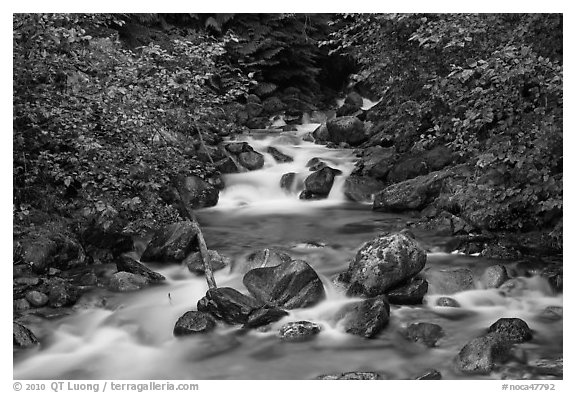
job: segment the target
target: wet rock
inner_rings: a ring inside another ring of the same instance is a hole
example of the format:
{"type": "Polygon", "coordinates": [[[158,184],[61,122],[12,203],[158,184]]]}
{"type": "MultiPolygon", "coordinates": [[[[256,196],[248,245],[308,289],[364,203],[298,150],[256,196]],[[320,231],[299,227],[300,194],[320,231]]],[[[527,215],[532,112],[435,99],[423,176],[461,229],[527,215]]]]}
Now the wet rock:
{"type": "Polygon", "coordinates": [[[547,306],[542,312],[539,316],[539,318],[544,320],[547,321],[557,321],[563,319],[563,307],[553,306],[547,306]]]}
{"type": "Polygon", "coordinates": [[[426,278],[431,288],[431,293],[440,294],[451,294],[473,289],[475,288],[474,283],[473,274],[471,270],[467,268],[456,268],[454,269],[450,269],[430,270],[425,273],[426,278]]]}
{"type": "Polygon", "coordinates": [[[423,323],[414,323],[409,325],[403,333],[406,338],[410,340],[415,342],[422,343],[429,347],[435,347],[438,340],[445,336],[444,330],[439,325],[431,323],[421,322],[423,323]]]}
{"type": "Polygon", "coordinates": [[[437,299],[436,304],[437,306],[444,307],[452,307],[456,308],[461,306],[460,305],[455,299],[448,297],[441,297],[437,299]]]}
{"type": "Polygon", "coordinates": [[[262,307],[263,303],[251,297],[245,295],[232,288],[226,287],[219,287],[221,288],[210,289],[206,292],[206,296],[199,300],[197,306],[198,311],[208,312],[218,319],[220,319],[230,324],[246,324],[250,315],[253,311],[262,307]]]}
{"type": "Polygon", "coordinates": [[[238,162],[244,167],[249,170],[254,170],[261,169],[264,164],[264,156],[260,153],[253,151],[248,152],[243,152],[238,155],[238,162]]]}
{"type": "Polygon", "coordinates": [[[226,145],[225,144],[225,149],[229,152],[235,155],[238,155],[243,152],[248,152],[253,151],[252,147],[246,142],[233,142],[226,145]]]}
{"type": "Polygon", "coordinates": [[[283,309],[276,307],[264,307],[259,309],[258,309],[251,312],[248,318],[248,320],[245,326],[249,328],[256,328],[267,325],[277,321],[290,314],[283,309]]]}
{"type": "Polygon", "coordinates": [[[441,380],[442,376],[440,372],[434,369],[431,369],[427,370],[421,375],[413,379],[418,380],[441,380]]]}
{"type": "Polygon", "coordinates": [[[315,379],[320,380],[381,380],[385,379],[379,373],[371,372],[345,372],[347,373],[333,374],[328,374],[319,376],[315,379]]]}
{"type": "Polygon", "coordinates": [[[179,318],[176,323],[173,332],[174,336],[182,336],[200,333],[206,333],[212,331],[216,326],[216,320],[209,314],[204,312],[194,311],[188,311],[179,318]]]}
{"type": "Polygon", "coordinates": [[[283,175],[282,176],[280,180],[280,187],[285,190],[290,191],[293,189],[294,182],[296,177],[296,173],[292,172],[290,172],[283,175]]]}
{"type": "Polygon", "coordinates": [[[264,303],[271,305],[289,309],[310,307],[323,300],[326,296],[322,282],[314,270],[305,261],[293,260],[295,261],[285,262],[276,266],[253,269],[246,273],[243,279],[244,285],[253,296],[264,303]]]}
{"type": "Polygon", "coordinates": [[[489,327],[488,332],[492,334],[496,334],[503,338],[503,339],[513,343],[520,343],[528,341],[532,338],[532,333],[526,322],[518,318],[501,318],[489,327]]]}
{"type": "Polygon", "coordinates": [[[320,325],[311,322],[305,321],[300,321],[296,322],[291,322],[286,324],[282,326],[279,332],[279,336],[283,341],[290,342],[299,342],[306,341],[311,339],[320,333],[321,329],[320,325]]]}
{"type": "Polygon", "coordinates": [[[328,140],[330,136],[328,129],[325,123],[322,123],[316,130],[312,132],[312,135],[315,140],[316,141],[320,142],[324,142],[328,140]]]}
{"type": "Polygon", "coordinates": [[[422,270],[426,262],[426,253],[414,240],[404,234],[399,233],[382,235],[364,244],[356,255],[354,260],[349,265],[348,274],[350,286],[347,294],[351,296],[359,295],[371,297],[386,293],[390,289],[404,282],[422,270]]]}
{"type": "Polygon", "coordinates": [[[522,296],[523,292],[528,289],[528,285],[525,278],[520,277],[516,277],[508,280],[504,283],[498,288],[498,292],[503,295],[509,297],[515,297],[522,296]]]}
{"type": "Polygon", "coordinates": [[[47,293],[49,300],[48,304],[52,307],[56,308],[61,307],[70,306],[76,303],[80,296],[80,292],[78,288],[63,280],[55,277],[48,280],[46,284],[47,288],[43,288],[41,292],[47,293]]]}
{"type": "Polygon", "coordinates": [[[326,195],[321,195],[313,193],[312,192],[307,190],[303,190],[299,195],[299,199],[304,200],[316,200],[325,199],[326,197],[326,195]]]}
{"type": "Polygon", "coordinates": [[[416,177],[420,176],[425,175],[430,172],[427,164],[422,157],[416,157],[412,158],[402,159],[395,165],[391,168],[388,174],[387,179],[388,183],[397,183],[416,178],[416,177]]]}
{"type": "Polygon", "coordinates": [[[336,143],[346,142],[352,146],[356,146],[365,141],[368,137],[364,128],[364,123],[354,116],[341,116],[343,117],[338,117],[331,120],[327,121],[326,126],[328,133],[328,141],[336,143]]]}
{"type": "Polygon", "coordinates": [[[488,374],[492,371],[496,364],[509,359],[512,343],[504,339],[498,334],[491,333],[480,337],[475,338],[463,347],[457,356],[456,361],[456,365],[460,371],[470,374],[488,374]]]}
{"type": "Polygon", "coordinates": [[[34,346],[39,344],[38,340],[34,334],[26,327],[16,322],[13,322],[13,346],[24,348],[34,346]]]}
{"type": "Polygon", "coordinates": [[[271,267],[279,265],[279,264],[292,261],[292,257],[288,254],[280,250],[276,249],[266,248],[250,253],[246,258],[245,263],[235,267],[234,270],[241,273],[245,273],[253,269],[265,267],[271,267]]]}
{"type": "Polygon", "coordinates": [[[185,259],[187,255],[194,251],[198,251],[198,246],[196,237],[198,232],[191,222],[187,221],[181,221],[166,226],[158,230],[144,252],[141,257],[141,261],[146,262],[178,263],[185,259]]]}
{"type": "MultiPolygon", "coordinates": [[[[204,275],[205,269],[203,262],[200,251],[195,253],[191,254],[181,263],[185,264],[190,272],[199,275],[204,275]]],[[[213,271],[217,271],[222,269],[231,264],[230,258],[220,255],[217,251],[213,250],[208,250],[209,260],[213,271]]]]}
{"type": "Polygon", "coordinates": [[[428,283],[423,277],[416,276],[411,278],[409,282],[399,287],[394,288],[387,293],[388,300],[391,304],[402,305],[407,305],[422,304],[422,301],[428,290],[428,283]]]}
{"type": "Polygon", "coordinates": [[[481,282],[485,288],[496,288],[500,287],[503,283],[509,279],[507,272],[505,267],[501,265],[495,265],[487,268],[484,272],[481,278],[481,282]]]}
{"type": "Polygon", "coordinates": [[[327,167],[327,165],[326,163],[322,161],[318,161],[318,162],[314,164],[309,166],[309,170],[313,172],[317,171],[326,167],[327,167]]]}
{"type": "Polygon", "coordinates": [[[22,253],[22,259],[25,264],[31,267],[35,273],[43,273],[52,267],[64,270],[78,266],[82,266],[85,262],[85,255],[84,250],[80,243],[63,229],[55,228],[54,232],[47,230],[41,230],[25,238],[21,241],[22,253]]]}
{"type": "Polygon", "coordinates": [[[357,110],[363,107],[363,99],[361,95],[354,91],[351,91],[346,97],[344,103],[350,105],[356,109],[357,110]]]}
{"type": "Polygon", "coordinates": [[[396,152],[395,148],[384,148],[380,146],[376,146],[367,148],[362,159],[358,165],[361,167],[360,172],[365,175],[369,176],[382,181],[386,180],[389,172],[396,160],[396,152]]]}
{"type": "Polygon", "coordinates": [[[319,195],[326,196],[330,193],[336,174],[332,168],[326,167],[313,173],[306,178],[305,182],[305,187],[308,192],[319,195]]]}
{"type": "Polygon", "coordinates": [[[452,175],[450,171],[444,171],[440,172],[435,172],[398,183],[390,185],[376,195],[374,200],[373,209],[377,211],[390,212],[397,212],[409,210],[420,210],[439,196],[446,178],[452,175]]]}
{"type": "Polygon", "coordinates": [[[194,176],[188,176],[180,180],[178,186],[179,194],[184,204],[194,209],[215,206],[219,199],[219,191],[208,182],[197,176],[193,175],[194,176]]]}
{"type": "Polygon", "coordinates": [[[116,273],[112,276],[108,285],[109,289],[116,292],[124,292],[135,291],[145,287],[150,284],[150,280],[142,275],[122,271],[116,273]]]}
{"type": "Polygon", "coordinates": [[[271,154],[276,161],[280,163],[292,162],[293,158],[281,152],[276,148],[271,146],[267,147],[267,152],[271,154]]]}
{"type": "Polygon", "coordinates": [[[48,296],[45,294],[41,292],[37,291],[31,291],[26,294],[25,298],[29,302],[31,306],[36,307],[41,307],[47,304],[49,300],[48,296]]]}
{"type": "Polygon", "coordinates": [[[220,173],[225,174],[238,173],[239,169],[235,162],[229,157],[227,157],[222,159],[215,162],[214,165],[215,167],[220,173]]]}
{"type": "Polygon", "coordinates": [[[379,296],[344,306],[338,313],[337,317],[346,332],[368,338],[372,338],[385,328],[388,324],[390,316],[390,305],[385,295],[379,296]]]}
{"type": "Polygon", "coordinates": [[[354,176],[350,176],[345,179],[344,188],[344,193],[347,198],[353,201],[360,202],[372,202],[375,194],[381,191],[384,187],[383,183],[375,179],[368,177],[354,176]]]}
{"type": "Polygon", "coordinates": [[[521,256],[521,252],[516,249],[514,245],[509,245],[498,242],[494,243],[490,243],[485,246],[481,253],[481,256],[491,259],[510,260],[518,260],[521,256]]]}
{"type": "Polygon", "coordinates": [[[127,272],[142,276],[147,278],[151,282],[160,282],[165,280],[164,276],[158,273],[153,271],[143,264],[139,262],[128,256],[122,255],[116,262],[118,272],[127,272]]]}

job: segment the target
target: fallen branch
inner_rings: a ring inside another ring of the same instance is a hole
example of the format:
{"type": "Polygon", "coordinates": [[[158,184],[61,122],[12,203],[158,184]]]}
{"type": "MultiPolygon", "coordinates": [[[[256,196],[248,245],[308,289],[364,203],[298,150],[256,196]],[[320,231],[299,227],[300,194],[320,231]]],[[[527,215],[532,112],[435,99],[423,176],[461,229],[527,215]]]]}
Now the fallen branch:
{"type": "Polygon", "coordinates": [[[184,215],[186,220],[191,222],[193,226],[197,233],[198,243],[201,257],[205,271],[206,280],[208,284],[209,289],[213,289],[217,288],[213,273],[209,255],[205,240],[199,224],[192,210],[182,199],[180,191],[177,186],[177,190],[179,195],[179,201],[181,208],[181,210],[184,215]]]}

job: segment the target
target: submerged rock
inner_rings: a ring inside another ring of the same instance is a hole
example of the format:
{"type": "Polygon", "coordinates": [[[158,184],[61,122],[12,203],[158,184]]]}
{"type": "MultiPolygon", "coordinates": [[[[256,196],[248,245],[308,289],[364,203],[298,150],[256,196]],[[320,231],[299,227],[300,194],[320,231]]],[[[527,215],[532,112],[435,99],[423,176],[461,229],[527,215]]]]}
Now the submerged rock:
{"type": "Polygon", "coordinates": [[[337,374],[327,374],[319,376],[315,379],[322,380],[380,380],[387,379],[378,373],[374,372],[362,372],[357,371],[353,372],[349,372],[337,374]]]}
{"type": "Polygon", "coordinates": [[[404,282],[414,276],[423,269],[426,262],[426,252],[410,237],[402,233],[382,235],[364,244],[350,264],[347,273],[350,285],[348,295],[352,296],[359,295],[371,297],[386,293],[390,289],[404,282]]]}
{"type": "Polygon", "coordinates": [[[109,285],[109,289],[113,291],[120,292],[124,292],[135,291],[145,287],[149,285],[150,281],[148,278],[138,274],[129,273],[129,272],[122,271],[114,274],[110,280],[109,285]]]}
{"type": "Polygon", "coordinates": [[[456,359],[456,364],[459,370],[465,373],[474,374],[489,374],[493,369],[497,363],[505,361],[509,358],[512,343],[504,339],[498,334],[491,333],[486,335],[479,337],[473,339],[461,349],[456,359]]]}
{"type": "MultiPolygon", "coordinates": [[[[198,275],[202,275],[205,273],[205,269],[200,252],[195,252],[197,253],[190,254],[183,262],[187,267],[190,272],[198,275]]],[[[229,266],[231,262],[230,258],[225,257],[221,255],[215,250],[208,250],[209,257],[211,266],[213,271],[217,271],[229,266]]]]}
{"type": "Polygon", "coordinates": [[[315,336],[320,333],[321,329],[320,325],[311,322],[305,321],[297,321],[288,323],[282,326],[279,332],[279,336],[283,341],[290,342],[299,342],[306,341],[311,339],[315,336]]]}
{"type": "Polygon", "coordinates": [[[258,250],[251,253],[247,256],[245,262],[234,267],[234,270],[241,273],[245,273],[255,268],[270,267],[276,266],[283,263],[292,261],[292,257],[288,254],[280,250],[271,248],[267,248],[258,250]]]}
{"type": "Polygon", "coordinates": [[[441,297],[436,300],[436,305],[442,307],[452,307],[456,308],[461,306],[460,305],[455,299],[448,297],[441,297]]]}
{"type": "Polygon", "coordinates": [[[198,249],[197,238],[197,230],[190,221],[181,221],[166,226],[158,230],[144,252],[141,257],[141,261],[146,262],[159,262],[164,263],[173,262],[178,263],[185,259],[188,254],[198,249]]]}
{"type": "Polygon", "coordinates": [[[198,311],[208,312],[218,319],[220,319],[230,324],[243,324],[247,323],[249,315],[255,310],[262,307],[263,303],[255,299],[245,295],[232,288],[225,287],[210,289],[206,292],[206,296],[199,300],[197,306],[198,311]]]}
{"type": "Polygon", "coordinates": [[[459,292],[470,290],[475,288],[473,274],[471,270],[467,268],[456,268],[452,269],[429,270],[425,274],[428,282],[434,294],[445,294],[447,295],[459,292]]]}
{"type": "Polygon", "coordinates": [[[389,322],[390,312],[390,307],[386,296],[381,295],[376,297],[364,300],[344,306],[338,313],[337,318],[341,320],[341,324],[346,332],[368,338],[372,338],[385,328],[389,322]]]}
{"type": "Polygon", "coordinates": [[[130,257],[122,255],[116,262],[116,265],[119,272],[127,272],[146,277],[150,282],[160,282],[166,279],[164,276],[158,273],[153,271],[146,266],[130,257]]]}
{"type": "Polygon", "coordinates": [[[445,336],[444,330],[439,325],[431,323],[421,322],[423,323],[414,323],[409,325],[403,333],[406,338],[412,341],[422,343],[427,346],[432,347],[436,346],[438,340],[445,336]]]}
{"type": "Polygon", "coordinates": [[[34,334],[25,326],[16,322],[13,322],[13,345],[19,347],[24,348],[34,346],[39,344],[38,340],[34,334]]]}
{"type": "Polygon", "coordinates": [[[271,154],[276,161],[280,163],[292,162],[293,158],[281,152],[276,148],[272,146],[267,147],[267,152],[271,154]]]}
{"type": "Polygon", "coordinates": [[[250,293],[257,299],[267,304],[289,309],[309,307],[314,305],[323,300],[326,296],[322,282],[314,270],[304,261],[294,260],[296,261],[285,262],[276,266],[253,269],[246,273],[243,279],[243,283],[250,293]]]}
{"type": "Polygon", "coordinates": [[[290,191],[291,191],[296,177],[296,173],[292,172],[290,172],[283,175],[282,176],[280,180],[280,187],[285,190],[290,191]]]}
{"type": "Polygon", "coordinates": [[[179,318],[176,323],[173,332],[174,336],[180,336],[210,332],[216,327],[216,320],[209,314],[204,312],[194,311],[188,311],[179,318]]]}
{"type": "Polygon", "coordinates": [[[488,330],[489,333],[497,334],[504,339],[513,343],[520,343],[528,341],[532,338],[532,333],[526,322],[518,318],[501,318],[490,326],[488,330]]]}
{"type": "Polygon", "coordinates": [[[422,301],[428,290],[428,282],[422,277],[416,276],[412,278],[405,284],[390,290],[387,294],[388,299],[391,304],[402,305],[422,304],[422,301]]]}

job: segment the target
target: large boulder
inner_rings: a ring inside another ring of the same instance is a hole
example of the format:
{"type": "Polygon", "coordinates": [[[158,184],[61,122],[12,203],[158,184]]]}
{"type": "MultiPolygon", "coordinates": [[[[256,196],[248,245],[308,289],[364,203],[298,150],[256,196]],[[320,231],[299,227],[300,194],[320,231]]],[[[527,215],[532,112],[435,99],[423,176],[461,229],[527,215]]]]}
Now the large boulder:
{"type": "Polygon", "coordinates": [[[206,296],[199,300],[197,304],[197,311],[208,312],[218,319],[222,320],[230,324],[246,324],[250,315],[253,311],[262,307],[263,303],[255,299],[245,295],[232,288],[226,287],[210,289],[206,292],[206,296]]]}
{"type": "Polygon", "coordinates": [[[235,265],[233,270],[241,273],[245,273],[253,269],[267,267],[272,267],[283,263],[292,261],[292,257],[288,254],[278,249],[267,248],[265,249],[261,249],[253,252],[248,255],[243,263],[239,263],[235,265]]]}
{"type": "Polygon", "coordinates": [[[354,146],[358,145],[368,139],[368,136],[365,131],[364,124],[361,120],[353,116],[343,116],[329,120],[326,124],[328,136],[328,141],[336,143],[340,143],[344,142],[354,146]]]}
{"type": "Polygon", "coordinates": [[[216,320],[209,314],[204,312],[194,311],[188,311],[179,318],[176,323],[173,332],[174,336],[182,336],[200,333],[206,333],[212,331],[216,326],[216,320]]]}
{"type": "Polygon", "coordinates": [[[474,289],[475,287],[473,274],[471,270],[467,268],[446,268],[448,269],[429,270],[425,274],[431,290],[431,293],[447,295],[474,289]]]}
{"type": "Polygon", "coordinates": [[[304,182],[306,190],[311,193],[320,196],[326,196],[330,193],[335,177],[339,173],[334,169],[329,167],[325,167],[308,176],[304,182]]]}
{"type": "Polygon", "coordinates": [[[473,339],[462,348],[456,358],[456,365],[461,372],[472,374],[489,374],[493,369],[497,363],[502,362],[508,359],[510,355],[510,351],[513,344],[496,333],[491,333],[473,339]]]}
{"type": "Polygon", "coordinates": [[[249,170],[255,170],[263,168],[264,163],[264,156],[258,152],[252,151],[247,152],[243,152],[238,155],[238,162],[244,167],[249,170]]]}
{"type": "Polygon", "coordinates": [[[350,264],[346,275],[349,283],[348,294],[352,296],[357,295],[372,297],[383,294],[414,276],[424,268],[426,261],[426,253],[416,242],[413,238],[403,233],[384,234],[364,244],[357,253],[354,260],[350,264]]]}
{"type": "Polygon", "coordinates": [[[387,294],[388,299],[391,304],[402,305],[407,305],[422,304],[422,301],[428,290],[428,282],[422,277],[416,276],[413,277],[406,283],[390,290],[387,294]]]}
{"type": "Polygon", "coordinates": [[[314,305],[323,300],[326,296],[322,282],[314,270],[304,261],[295,260],[272,267],[267,267],[254,269],[245,274],[243,282],[248,291],[257,299],[266,304],[291,309],[309,307],[314,305]]]}
{"type": "Polygon", "coordinates": [[[178,263],[185,259],[187,255],[194,251],[198,250],[197,235],[197,229],[190,221],[181,221],[165,226],[158,230],[145,250],[141,257],[141,261],[146,262],[178,263]]]}
{"type": "Polygon", "coordinates": [[[179,194],[184,204],[193,209],[215,206],[219,199],[219,191],[213,186],[198,176],[192,175],[181,179],[178,185],[179,194]]]}
{"type": "Polygon", "coordinates": [[[369,177],[352,175],[345,179],[344,188],[344,193],[347,198],[353,201],[360,202],[372,202],[375,194],[379,192],[384,188],[384,184],[378,180],[369,177]]]}
{"type": "Polygon", "coordinates": [[[443,186],[445,179],[452,175],[451,171],[443,171],[435,172],[399,183],[393,184],[387,187],[376,195],[373,206],[374,210],[386,212],[397,212],[409,210],[420,210],[439,196],[443,186]]]}
{"type": "Polygon", "coordinates": [[[379,296],[364,300],[344,306],[338,313],[337,317],[346,332],[368,338],[371,338],[375,336],[386,327],[389,321],[390,313],[390,306],[387,299],[383,294],[379,296]]]}
{"type": "Polygon", "coordinates": [[[150,281],[148,278],[141,275],[122,271],[114,274],[111,278],[108,286],[110,290],[117,292],[126,292],[135,291],[143,288],[150,285],[150,281]]]}
{"type": "Polygon", "coordinates": [[[279,332],[279,336],[283,341],[290,342],[298,342],[307,341],[311,339],[315,336],[320,333],[321,329],[320,325],[311,322],[305,321],[297,321],[288,323],[282,326],[279,332]]]}
{"type": "Polygon", "coordinates": [[[13,346],[20,347],[24,348],[34,346],[39,344],[38,340],[36,337],[28,328],[21,324],[13,321],[13,346]]]}
{"type": "Polygon", "coordinates": [[[165,280],[164,276],[158,273],[153,271],[149,268],[141,263],[128,256],[122,255],[116,262],[118,272],[127,272],[135,274],[146,277],[150,282],[160,282],[165,280]]]}
{"type": "Polygon", "coordinates": [[[491,333],[497,334],[504,339],[513,343],[521,343],[532,339],[532,332],[526,322],[518,318],[501,318],[489,327],[488,332],[491,333]]]}
{"type": "MultiPolygon", "coordinates": [[[[199,275],[204,275],[205,269],[203,261],[200,252],[196,252],[189,255],[182,263],[187,266],[188,270],[192,273],[199,275]]],[[[210,265],[213,271],[220,270],[231,264],[230,258],[220,255],[217,251],[213,250],[208,250],[209,260],[210,265]]]]}

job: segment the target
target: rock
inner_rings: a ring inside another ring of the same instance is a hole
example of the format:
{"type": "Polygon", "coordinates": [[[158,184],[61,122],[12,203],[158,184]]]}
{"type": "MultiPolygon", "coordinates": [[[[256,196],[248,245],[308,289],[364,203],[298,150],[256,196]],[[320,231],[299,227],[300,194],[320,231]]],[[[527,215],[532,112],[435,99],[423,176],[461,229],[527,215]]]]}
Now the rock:
{"type": "Polygon", "coordinates": [[[328,141],[336,143],[346,142],[352,146],[356,146],[365,141],[369,137],[365,132],[364,123],[357,118],[352,116],[341,116],[343,117],[338,117],[331,120],[327,121],[326,125],[328,136],[328,141]]]}
{"type": "Polygon", "coordinates": [[[318,334],[321,330],[320,325],[311,322],[305,321],[300,321],[296,322],[291,322],[286,324],[282,326],[279,332],[279,336],[283,341],[290,342],[299,342],[306,341],[311,339],[318,334]]]}
{"type": "Polygon", "coordinates": [[[452,269],[429,270],[425,274],[426,278],[430,286],[431,291],[430,292],[434,294],[445,294],[447,295],[459,292],[470,290],[475,288],[474,283],[473,274],[471,270],[467,268],[454,268],[452,269]]]}
{"type": "Polygon", "coordinates": [[[84,250],[80,243],[63,229],[54,227],[54,231],[47,230],[40,230],[24,238],[21,242],[23,262],[32,268],[35,273],[44,273],[51,267],[64,270],[84,265],[85,261],[85,255],[84,250]]]}
{"type": "Polygon", "coordinates": [[[261,115],[263,111],[262,105],[258,103],[252,102],[248,102],[244,107],[249,117],[253,118],[261,115]]]}
{"type": "Polygon", "coordinates": [[[122,292],[135,291],[145,287],[149,285],[150,281],[147,277],[137,274],[122,271],[114,274],[111,279],[108,286],[110,290],[117,292],[122,292]]]}
{"type": "Polygon", "coordinates": [[[395,148],[384,148],[380,146],[376,146],[367,148],[362,159],[359,164],[361,167],[361,173],[379,180],[384,181],[386,180],[388,175],[396,160],[396,152],[395,148]]]}
{"type": "Polygon", "coordinates": [[[502,338],[499,334],[492,333],[473,339],[463,347],[457,356],[456,360],[456,364],[459,370],[465,373],[474,374],[489,374],[497,363],[505,361],[509,358],[512,343],[502,338]]]}
{"type": "Polygon", "coordinates": [[[254,94],[250,94],[246,96],[246,102],[249,103],[261,104],[262,103],[260,98],[256,95],[254,94]]]}
{"type": "Polygon", "coordinates": [[[208,312],[218,319],[220,319],[230,324],[246,324],[249,316],[253,311],[262,307],[262,302],[243,294],[232,288],[226,287],[219,287],[221,288],[210,289],[206,292],[206,296],[199,300],[197,306],[198,311],[208,312]]]}
{"type": "Polygon", "coordinates": [[[198,250],[197,238],[197,230],[190,221],[181,221],[165,226],[158,230],[144,252],[141,257],[141,261],[145,262],[178,263],[185,259],[187,255],[194,251],[198,250]]]}
{"type": "Polygon", "coordinates": [[[346,305],[337,314],[345,331],[349,333],[367,338],[373,338],[388,325],[390,314],[390,305],[385,295],[380,295],[376,297],[363,300],[359,302],[346,305]]]}
{"type": "Polygon", "coordinates": [[[434,172],[427,175],[408,180],[395,184],[390,185],[376,195],[374,200],[373,209],[377,211],[388,212],[397,212],[409,210],[419,210],[438,197],[446,179],[451,175],[451,171],[445,171],[441,172],[434,172]]]}
{"type": "Polygon", "coordinates": [[[505,267],[501,265],[495,265],[487,268],[484,272],[481,278],[481,282],[485,288],[496,288],[500,287],[503,283],[509,279],[507,272],[505,267]]]}
{"type": "Polygon", "coordinates": [[[548,321],[555,321],[562,320],[563,318],[563,307],[553,306],[547,306],[542,312],[539,316],[539,318],[548,321]]]}
{"type": "Polygon", "coordinates": [[[265,112],[269,114],[273,114],[282,112],[285,108],[287,106],[277,97],[268,97],[263,101],[262,105],[265,112]]]}
{"type": "Polygon", "coordinates": [[[440,372],[434,369],[430,369],[428,370],[427,370],[421,375],[415,378],[415,380],[441,380],[442,376],[440,372]]]}
{"type": "Polygon", "coordinates": [[[557,359],[540,359],[529,362],[529,366],[533,369],[535,373],[539,375],[543,375],[559,377],[563,377],[563,358],[559,358],[557,359]]]}
{"type": "Polygon", "coordinates": [[[398,163],[391,168],[388,174],[387,179],[388,183],[398,183],[424,175],[428,174],[430,172],[429,168],[427,164],[422,157],[417,157],[415,158],[401,159],[398,163]]]}
{"type": "Polygon", "coordinates": [[[327,141],[330,136],[328,130],[328,129],[325,123],[322,123],[316,130],[312,132],[312,135],[315,140],[319,142],[323,142],[327,141]]]}
{"type": "Polygon", "coordinates": [[[441,297],[437,299],[436,304],[437,306],[444,307],[460,307],[460,305],[455,299],[448,297],[441,297]]]}
{"type": "MultiPolygon", "coordinates": [[[[200,252],[196,252],[189,255],[182,263],[187,266],[188,270],[192,273],[199,275],[204,275],[205,271],[204,264],[202,260],[200,252]]],[[[231,264],[230,258],[220,255],[217,251],[213,250],[208,250],[209,257],[211,266],[213,271],[217,271],[222,269],[231,264]]]]}
{"type": "Polygon", "coordinates": [[[142,276],[146,278],[151,282],[160,282],[165,280],[164,276],[158,273],[153,271],[143,264],[139,262],[128,256],[122,255],[116,262],[118,272],[127,272],[142,276]]]}
{"type": "Polygon", "coordinates": [[[294,181],[296,177],[296,173],[292,172],[290,172],[283,175],[282,176],[280,182],[280,187],[285,190],[290,191],[294,190],[293,189],[294,181]]]}
{"type": "Polygon", "coordinates": [[[412,341],[422,343],[429,347],[435,347],[438,340],[445,336],[444,330],[439,325],[431,323],[421,322],[423,323],[414,323],[409,325],[403,333],[406,338],[412,341]]]}
{"type": "Polygon", "coordinates": [[[322,282],[314,270],[305,261],[293,260],[295,261],[285,262],[276,266],[253,269],[246,273],[243,279],[243,283],[250,293],[257,299],[266,304],[290,309],[310,307],[323,300],[326,296],[322,282]]]}
{"type": "Polygon", "coordinates": [[[381,191],[384,187],[383,183],[375,179],[369,177],[357,176],[352,175],[345,179],[344,188],[344,193],[347,198],[353,201],[360,202],[372,202],[375,194],[381,191]]]}
{"type": "Polygon", "coordinates": [[[254,170],[261,169],[264,164],[264,156],[258,152],[252,151],[250,152],[243,152],[238,155],[238,162],[244,167],[249,170],[254,170]]]}
{"type": "Polygon", "coordinates": [[[373,372],[345,372],[347,373],[335,374],[328,374],[319,376],[315,379],[320,380],[380,380],[385,379],[380,374],[373,372]]]}
{"type": "Polygon", "coordinates": [[[488,332],[492,334],[497,334],[505,340],[514,343],[520,343],[531,340],[532,336],[532,333],[526,322],[518,318],[501,318],[489,327],[488,332]]]}
{"type": "Polygon", "coordinates": [[[360,116],[363,112],[358,108],[353,105],[346,103],[345,102],[342,106],[337,109],[336,114],[337,117],[349,116],[353,116],[360,117],[360,116]]]}
{"type": "Polygon", "coordinates": [[[31,307],[30,303],[24,298],[20,298],[13,301],[13,311],[17,311],[18,312],[22,311],[29,310],[31,307]]]}
{"type": "Polygon", "coordinates": [[[188,176],[180,180],[178,186],[179,194],[184,204],[193,209],[215,206],[219,199],[219,191],[213,186],[198,176],[192,175],[193,176],[188,176]]]}
{"type": "Polygon", "coordinates": [[[307,190],[303,190],[299,195],[299,199],[304,200],[316,200],[325,199],[326,197],[326,195],[321,195],[313,193],[312,192],[307,190]]]}
{"type": "Polygon", "coordinates": [[[326,196],[329,194],[333,184],[336,173],[334,169],[326,167],[313,173],[307,177],[304,183],[305,185],[306,191],[317,195],[326,196]]]}
{"type": "Polygon", "coordinates": [[[267,147],[267,152],[271,154],[276,161],[280,163],[292,162],[293,158],[281,152],[276,148],[271,146],[267,147]]]}
{"type": "Polygon", "coordinates": [[[249,152],[253,151],[253,148],[246,142],[233,142],[226,145],[225,144],[225,149],[229,152],[235,155],[238,155],[243,152],[249,152]]]}
{"type": "Polygon", "coordinates": [[[327,165],[325,162],[321,161],[320,161],[315,164],[311,165],[309,168],[310,171],[314,172],[324,168],[328,166],[327,165]]]}
{"type": "Polygon", "coordinates": [[[34,346],[39,344],[38,340],[34,334],[26,327],[16,322],[13,322],[13,345],[19,347],[24,348],[34,346]]]}
{"type": "Polygon", "coordinates": [[[219,160],[214,163],[215,168],[220,172],[223,174],[239,173],[239,169],[235,162],[230,157],[226,157],[225,159],[219,160]]]}
{"type": "Polygon", "coordinates": [[[518,260],[521,256],[521,252],[516,249],[514,245],[508,245],[497,242],[495,243],[490,243],[485,246],[481,253],[481,256],[489,259],[510,260],[518,260]]]}
{"type": "Polygon", "coordinates": [[[248,320],[245,326],[249,328],[255,328],[267,325],[277,321],[290,314],[283,309],[276,307],[262,307],[264,308],[257,309],[251,312],[248,318],[248,320]]]}
{"type": "Polygon", "coordinates": [[[409,282],[399,287],[394,288],[387,293],[388,300],[391,304],[402,305],[407,305],[422,304],[422,301],[428,290],[428,283],[423,277],[416,276],[411,278],[409,282]]]}
{"type": "Polygon", "coordinates": [[[45,294],[41,292],[37,291],[31,291],[27,293],[25,297],[28,302],[34,307],[41,307],[47,304],[49,300],[48,296],[45,294]]]}
{"type": "Polygon", "coordinates": [[[350,264],[348,271],[350,286],[347,294],[351,296],[360,295],[371,297],[386,293],[390,289],[404,282],[422,270],[426,262],[426,253],[413,239],[401,233],[382,235],[364,244],[350,264]]]}
{"type": "Polygon", "coordinates": [[[351,91],[346,97],[344,103],[356,108],[356,110],[361,109],[363,105],[363,99],[361,95],[354,91],[351,91]]]}
{"type": "Polygon", "coordinates": [[[508,280],[504,283],[498,288],[498,292],[504,296],[511,297],[515,297],[522,296],[524,291],[528,289],[528,285],[525,278],[521,277],[517,277],[508,280]]]}
{"type": "Polygon", "coordinates": [[[174,336],[181,336],[202,333],[206,333],[212,331],[216,326],[216,320],[209,314],[204,312],[194,311],[188,311],[179,318],[176,323],[173,332],[174,336]]]}
{"type": "Polygon", "coordinates": [[[54,277],[48,280],[45,287],[41,291],[48,294],[49,301],[48,304],[52,307],[58,308],[61,307],[70,306],[76,303],[80,296],[79,289],[62,279],[54,277]]]}
{"type": "Polygon", "coordinates": [[[266,248],[250,253],[246,258],[245,263],[239,266],[235,266],[234,270],[241,273],[245,273],[253,269],[265,267],[270,267],[279,265],[279,264],[292,261],[292,259],[290,255],[282,251],[275,249],[266,248]]]}

